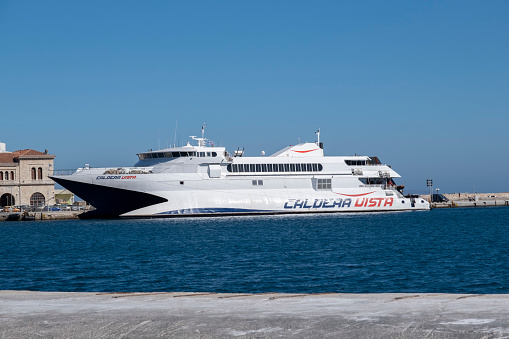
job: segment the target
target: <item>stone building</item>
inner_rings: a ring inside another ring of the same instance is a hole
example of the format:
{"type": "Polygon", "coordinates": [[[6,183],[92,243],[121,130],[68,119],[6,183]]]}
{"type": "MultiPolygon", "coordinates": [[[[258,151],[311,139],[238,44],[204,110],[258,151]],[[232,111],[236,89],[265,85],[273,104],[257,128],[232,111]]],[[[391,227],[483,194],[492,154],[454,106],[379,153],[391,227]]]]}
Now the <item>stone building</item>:
{"type": "Polygon", "coordinates": [[[0,206],[27,205],[38,206],[46,204],[54,204],[54,182],[47,176],[53,174],[53,163],[55,156],[51,155],[46,152],[41,152],[30,149],[7,152],[4,143],[0,143],[0,206]]]}

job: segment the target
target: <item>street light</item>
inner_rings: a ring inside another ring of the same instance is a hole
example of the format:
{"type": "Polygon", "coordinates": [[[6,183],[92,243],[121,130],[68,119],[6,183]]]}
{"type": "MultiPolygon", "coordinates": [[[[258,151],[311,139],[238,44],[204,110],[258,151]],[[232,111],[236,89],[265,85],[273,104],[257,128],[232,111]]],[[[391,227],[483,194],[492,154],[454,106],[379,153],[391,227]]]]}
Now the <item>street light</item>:
{"type": "Polygon", "coordinates": [[[427,179],[427,187],[429,187],[430,193],[430,204],[432,201],[432,194],[433,180],[431,179],[427,179]]]}

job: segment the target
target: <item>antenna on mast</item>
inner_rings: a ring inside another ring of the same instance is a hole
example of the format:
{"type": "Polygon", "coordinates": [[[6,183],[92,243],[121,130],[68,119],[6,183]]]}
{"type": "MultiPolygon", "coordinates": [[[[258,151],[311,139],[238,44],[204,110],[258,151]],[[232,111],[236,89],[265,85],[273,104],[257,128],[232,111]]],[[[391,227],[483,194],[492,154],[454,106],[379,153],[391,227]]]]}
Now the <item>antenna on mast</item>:
{"type": "Polygon", "coordinates": [[[178,124],[178,120],[176,120],[176,125],[175,129],[174,142],[173,146],[175,149],[176,145],[177,131],[178,124]]]}
{"type": "Polygon", "coordinates": [[[195,136],[190,136],[193,140],[197,140],[198,142],[198,146],[202,147],[206,147],[205,140],[206,140],[204,136],[204,131],[206,126],[205,122],[202,126],[202,136],[203,137],[199,138],[195,136]]]}
{"type": "Polygon", "coordinates": [[[314,133],[317,134],[317,139],[318,139],[316,143],[318,145],[320,145],[320,130],[319,128],[317,132],[314,133]]]}

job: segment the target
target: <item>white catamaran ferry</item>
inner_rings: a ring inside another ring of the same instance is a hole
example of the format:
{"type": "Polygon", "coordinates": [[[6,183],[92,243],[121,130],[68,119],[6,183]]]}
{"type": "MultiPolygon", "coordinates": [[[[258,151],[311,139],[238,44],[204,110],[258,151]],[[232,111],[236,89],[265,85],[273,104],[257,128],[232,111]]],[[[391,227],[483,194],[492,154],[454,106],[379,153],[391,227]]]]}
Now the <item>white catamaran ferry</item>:
{"type": "Polygon", "coordinates": [[[429,210],[430,204],[422,198],[405,198],[401,192],[403,187],[395,185],[394,178],[401,177],[388,166],[381,163],[376,157],[358,156],[324,156],[323,147],[317,131],[317,143],[303,143],[287,147],[269,156],[245,157],[242,149],[229,154],[224,147],[215,147],[205,139],[203,126],[201,138],[192,136],[197,144],[138,153],[139,160],[133,167],[93,168],[86,166],[69,175],[52,175],[52,179],[94,206],[96,210],[83,214],[84,217],[96,218],[105,217],[159,217],[299,213],[392,211],[411,210],[429,210]]]}

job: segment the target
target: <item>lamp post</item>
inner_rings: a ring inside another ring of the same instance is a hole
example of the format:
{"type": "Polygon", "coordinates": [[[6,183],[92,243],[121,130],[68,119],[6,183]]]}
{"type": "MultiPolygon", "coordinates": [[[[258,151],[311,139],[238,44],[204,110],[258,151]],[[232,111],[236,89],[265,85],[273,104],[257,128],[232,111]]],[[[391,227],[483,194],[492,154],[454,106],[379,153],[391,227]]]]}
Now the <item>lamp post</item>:
{"type": "Polygon", "coordinates": [[[430,195],[430,199],[429,201],[431,205],[432,202],[432,194],[433,180],[431,179],[427,179],[427,187],[429,187],[430,195]]]}
{"type": "Polygon", "coordinates": [[[476,194],[475,185],[473,186],[474,194],[474,201],[478,201],[477,195],[476,194]]]}

